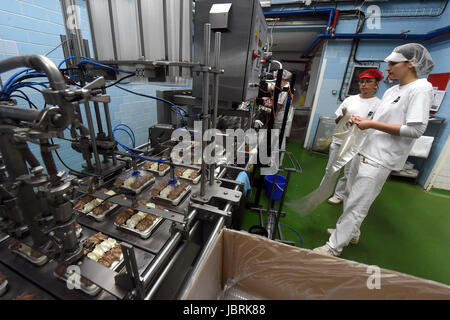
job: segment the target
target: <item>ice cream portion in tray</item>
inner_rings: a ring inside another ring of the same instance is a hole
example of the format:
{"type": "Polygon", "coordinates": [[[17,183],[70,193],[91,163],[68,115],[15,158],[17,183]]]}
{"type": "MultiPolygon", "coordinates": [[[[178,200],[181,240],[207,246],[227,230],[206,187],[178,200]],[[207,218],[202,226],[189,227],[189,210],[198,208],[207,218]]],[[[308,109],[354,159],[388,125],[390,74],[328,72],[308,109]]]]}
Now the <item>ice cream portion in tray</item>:
{"type": "Polygon", "coordinates": [[[170,179],[165,179],[167,180],[162,181],[157,187],[153,188],[151,193],[153,197],[160,197],[164,199],[174,200],[178,198],[187,188],[189,186],[188,183],[184,182],[176,181],[178,182],[174,185],[170,185],[169,183],[170,179]]]}
{"type": "Polygon", "coordinates": [[[17,296],[14,300],[36,300],[39,298],[34,294],[29,292],[25,292],[17,296]]]}
{"type": "MultiPolygon", "coordinates": [[[[94,197],[93,195],[87,195],[80,199],[74,207],[75,210],[85,213],[92,213],[97,216],[99,216],[103,214],[114,206],[114,203],[107,201],[103,202],[103,200],[99,198],[94,197]]],[[[114,191],[106,189],[107,188],[103,188],[98,191],[111,196],[116,194],[114,191]]],[[[116,196],[124,199],[126,195],[120,194],[116,196]]]]}
{"type": "Polygon", "coordinates": [[[117,178],[114,183],[114,188],[117,189],[124,188],[130,190],[134,190],[134,191],[138,190],[145,185],[150,181],[154,180],[154,176],[152,173],[145,171],[139,171],[132,173],[130,172],[117,178]]]}
{"type": "Polygon", "coordinates": [[[114,268],[123,258],[122,249],[115,239],[109,238],[105,235],[100,232],[86,239],[84,253],[88,258],[97,262],[109,268],[114,268]]]}
{"type": "Polygon", "coordinates": [[[11,241],[9,247],[10,250],[20,255],[28,260],[33,263],[40,266],[46,263],[48,259],[47,256],[38,251],[23,243],[15,239],[11,239],[11,241]]]}
{"type": "Polygon", "coordinates": [[[176,176],[181,178],[195,180],[199,175],[199,170],[187,168],[177,168],[175,171],[176,176]]]}
{"type": "MultiPolygon", "coordinates": [[[[127,208],[121,213],[117,216],[115,221],[116,225],[121,226],[125,226],[130,229],[135,229],[141,232],[144,232],[149,229],[158,218],[158,217],[152,214],[147,213],[129,208],[127,208]]],[[[139,200],[138,203],[152,208],[163,209],[165,207],[158,205],[153,204],[155,203],[148,203],[144,200],[139,200]]]]}
{"type": "Polygon", "coordinates": [[[145,162],[143,166],[143,169],[146,170],[156,171],[163,172],[169,168],[170,166],[167,164],[162,162],[146,161],[145,162]]]}

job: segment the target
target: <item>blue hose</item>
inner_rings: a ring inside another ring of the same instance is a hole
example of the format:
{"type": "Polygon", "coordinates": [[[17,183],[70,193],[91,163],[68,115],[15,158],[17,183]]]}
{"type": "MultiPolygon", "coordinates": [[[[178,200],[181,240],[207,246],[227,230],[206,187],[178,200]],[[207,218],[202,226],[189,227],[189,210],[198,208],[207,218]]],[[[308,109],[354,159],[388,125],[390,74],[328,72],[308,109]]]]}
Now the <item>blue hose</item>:
{"type": "Polygon", "coordinates": [[[15,91],[16,90],[25,87],[31,87],[35,89],[34,86],[41,86],[45,88],[45,89],[49,88],[45,85],[49,84],[49,82],[22,82],[24,83],[20,83],[13,85],[4,92],[4,93],[8,95],[15,91]]]}
{"type": "Polygon", "coordinates": [[[126,131],[123,129],[117,127],[122,126],[124,126],[130,129],[133,136],[134,136],[134,134],[132,130],[128,126],[123,124],[119,124],[114,127],[112,134],[114,141],[115,141],[125,150],[129,153],[135,156],[144,160],[156,162],[162,162],[169,161],[170,159],[170,157],[165,159],[153,159],[142,156],[137,154],[131,150],[130,149],[130,148],[122,144],[115,138],[114,133],[114,132],[118,130],[121,130],[126,131]]]}
{"type": "Polygon", "coordinates": [[[185,117],[181,112],[182,109],[181,109],[176,105],[172,102],[162,98],[136,92],[133,91],[116,85],[118,88],[127,92],[140,96],[161,101],[170,105],[176,109],[174,112],[178,114],[183,118],[185,117]]]}
{"type": "MultiPolygon", "coordinates": [[[[121,123],[117,124],[114,128],[114,130],[117,128],[122,127],[122,126],[127,128],[130,131],[126,133],[129,133],[129,136],[131,132],[132,137],[131,139],[133,144],[133,148],[135,148],[136,139],[133,131],[128,125],[122,124],[121,123]]],[[[127,130],[122,129],[121,130],[125,131],[127,130]]]]}
{"type": "MultiPolygon", "coordinates": [[[[291,230],[300,238],[301,242],[301,248],[303,248],[303,240],[299,233],[296,230],[289,226],[281,223],[278,224],[281,225],[281,226],[289,228],[291,230]]],[[[272,222],[266,222],[263,224],[275,224],[272,222]]]]}
{"type": "Polygon", "coordinates": [[[75,58],[75,56],[70,56],[72,57],[69,57],[65,59],[58,64],[57,68],[60,69],[63,64],[67,61],[75,58]]]}
{"type": "Polygon", "coordinates": [[[25,69],[16,73],[8,79],[8,80],[2,88],[2,91],[8,87],[13,81],[17,76],[25,72],[33,70],[32,68],[28,68],[26,69],[25,69]]]}
{"type": "Polygon", "coordinates": [[[135,142],[131,134],[127,130],[120,128],[118,128],[114,130],[114,132],[117,131],[122,131],[124,132],[129,136],[132,143],[133,144],[133,148],[135,148],[135,142]]]}
{"type": "Polygon", "coordinates": [[[99,63],[94,61],[88,60],[83,60],[79,63],[87,63],[98,66],[108,69],[113,70],[119,72],[130,74],[135,74],[135,72],[122,70],[120,69],[115,68],[105,65],[99,63]]]}

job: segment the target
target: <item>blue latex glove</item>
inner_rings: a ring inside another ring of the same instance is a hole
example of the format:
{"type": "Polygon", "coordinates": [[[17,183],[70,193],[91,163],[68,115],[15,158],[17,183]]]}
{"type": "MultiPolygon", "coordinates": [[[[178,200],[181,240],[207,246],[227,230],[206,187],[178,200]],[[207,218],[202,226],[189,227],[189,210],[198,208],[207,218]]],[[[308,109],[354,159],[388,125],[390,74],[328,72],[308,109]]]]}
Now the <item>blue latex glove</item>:
{"type": "Polygon", "coordinates": [[[245,183],[244,184],[244,196],[250,189],[251,191],[251,185],[247,173],[243,171],[241,171],[238,176],[237,175],[236,181],[245,183]]]}

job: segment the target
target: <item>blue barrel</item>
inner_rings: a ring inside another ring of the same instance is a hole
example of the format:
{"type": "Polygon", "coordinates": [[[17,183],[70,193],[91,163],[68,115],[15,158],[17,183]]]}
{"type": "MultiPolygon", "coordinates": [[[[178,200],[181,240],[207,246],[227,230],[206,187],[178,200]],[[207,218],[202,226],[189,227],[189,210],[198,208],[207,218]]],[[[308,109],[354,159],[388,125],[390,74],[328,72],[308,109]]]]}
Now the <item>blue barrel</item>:
{"type": "MultiPolygon", "coordinates": [[[[276,178],[276,181],[273,192],[272,200],[279,200],[281,199],[284,188],[285,187],[286,179],[284,176],[278,174],[276,178]]],[[[270,200],[270,196],[274,179],[274,175],[267,175],[266,177],[265,175],[266,189],[266,195],[270,200]]]]}

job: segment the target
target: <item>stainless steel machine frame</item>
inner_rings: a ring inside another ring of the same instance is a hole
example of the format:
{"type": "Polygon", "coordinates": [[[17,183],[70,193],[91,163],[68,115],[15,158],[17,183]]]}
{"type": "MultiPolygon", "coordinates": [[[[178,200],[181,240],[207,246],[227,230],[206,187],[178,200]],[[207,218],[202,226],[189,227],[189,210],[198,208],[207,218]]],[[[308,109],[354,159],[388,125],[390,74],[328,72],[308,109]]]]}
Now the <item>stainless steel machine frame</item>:
{"type": "MultiPolygon", "coordinates": [[[[5,104],[0,104],[0,114],[5,123],[1,122],[0,147],[9,177],[1,183],[2,190],[11,191],[12,200],[19,205],[19,211],[24,217],[19,224],[27,226],[31,235],[15,233],[9,235],[0,232],[0,263],[13,268],[26,279],[31,279],[43,290],[55,298],[66,299],[176,299],[183,290],[183,285],[190,275],[189,270],[196,265],[201,254],[222,227],[231,225],[234,211],[241,203],[243,183],[234,181],[240,171],[249,172],[249,165],[242,167],[221,166],[219,175],[214,175],[216,166],[209,166],[201,162],[201,183],[193,188],[191,199],[168,211],[151,208],[137,204],[138,196],[130,195],[126,201],[117,197],[107,198],[110,202],[156,215],[166,220],[150,239],[146,241],[112,228],[108,222],[95,222],[84,216],[77,216],[71,208],[80,195],[90,193],[101,199],[106,199],[105,194],[94,191],[111,183],[116,172],[133,171],[140,160],[134,156],[116,151],[114,145],[110,147],[114,151],[108,154],[112,161],[112,166],[104,167],[101,163],[98,136],[103,137],[105,142],[112,142],[112,129],[104,78],[98,78],[76,90],[68,89],[59,71],[54,64],[39,56],[13,58],[0,61],[0,73],[24,65],[46,73],[50,81],[51,89],[43,93],[46,103],[60,107],[51,107],[40,111],[26,110],[5,104]],[[88,259],[84,259],[80,267],[81,275],[103,289],[97,297],[88,297],[76,290],[67,290],[66,285],[52,275],[58,263],[72,264],[82,257],[82,244],[75,236],[75,224],[78,219],[83,228],[84,239],[98,231],[118,240],[123,248],[124,266],[121,270],[110,270],[88,259]],[[82,152],[89,167],[90,155],[94,155],[94,172],[71,173],[79,175],[66,177],[57,171],[51,153],[57,147],[47,141],[51,138],[62,137],[62,131],[69,125],[80,130],[80,134],[73,132],[74,137],[87,138],[87,148],[82,152]],[[9,242],[14,236],[52,258],[46,265],[37,269],[24,260],[14,258],[8,247],[9,242]],[[39,144],[48,174],[43,174],[36,159],[30,156],[26,147],[27,140],[39,144]],[[103,135],[99,103],[103,104],[108,133],[103,135]],[[84,126],[79,104],[85,104],[87,127],[84,126]],[[92,101],[99,132],[94,132],[94,121],[90,109],[92,101]],[[21,145],[26,152],[19,152],[11,142],[21,145]]],[[[142,62],[157,66],[183,66],[201,74],[205,84],[201,100],[202,108],[203,134],[209,127],[214,129],[220,95],[219,80],[224,71],[220,66],[221,33],[215,32],[215,64],[211,67],[211,24],[204,24],[204,57],[202,63],[185,63],[165,61],[142,62]],[[210,78],[213,74],[212,89],[210,91],[210,78]]],[[[82,37],[80,32],[69,38],[77,62],[83,52],[82,37]]],[[[152,150],[143,145],[134,150],[142,155],[152,156],[152,150]]],[[[62,2],[62,7],[75,4],[74,0],[62,2]]],[[[202,139],[202,151],[207,146],[202,139]]]]}
{"type": "MultiPolygon", "coordinates": [[[[261,75],[264,46],[266,45],[267,33],[267,27],[265,19],[259,0],[250,0],[246,1],[238,0],[201,0],[196,2],[194,21],[196,30],[206,23],[210,23],[215,19],[211,16],[210,9],[216,4],[232,4],[228,14],[228,27],[224,28],[220,27],[212,30],[222,32],[221,39],[222,45],[220,49],[221,66],[225,71],[221,78],[219,86],[219,101],[235,102],[239,103],[243,101],[247,101],[258,96],[260,76],[261,75]]],[[[201,97],[202,88],[204,87],[201,77],[193,74],[193,97],[201,97]]],[[[204,51],[204,40],[201,34],[194,37],[194,54],[198,54],[204,51]]]]}

